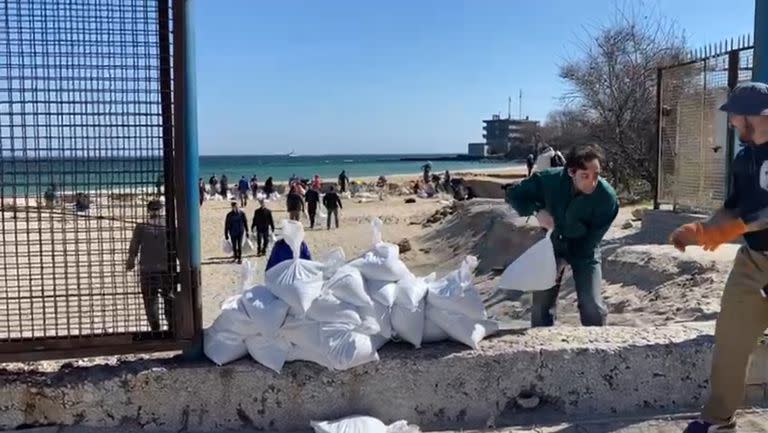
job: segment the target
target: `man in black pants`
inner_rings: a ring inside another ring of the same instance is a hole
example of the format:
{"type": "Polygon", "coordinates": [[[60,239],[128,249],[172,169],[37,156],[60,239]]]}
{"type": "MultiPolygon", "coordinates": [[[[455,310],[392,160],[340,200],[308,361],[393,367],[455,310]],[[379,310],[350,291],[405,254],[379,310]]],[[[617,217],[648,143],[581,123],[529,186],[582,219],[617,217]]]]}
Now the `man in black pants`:
{"type": "Polygon", "coordinates": [[[314,228],[315,223],[315,219],[317,211],[317,207],[320,200],[320,195],[317,186],[313,186],[312,188],[308,190],[305,194],[305,200],[307,207],[310,223],[310,228],[314,228]]]}
{"type": "Polygon", "coordinates": [[[342,208],[341,201],[339,195],[335,191],[333,187],[331,187],[330,192],[326,194],[323,198],[323,203],[327,210],[327,227],[329,231],[331,227],[331,221],[332,215],[335,219],[336,227],[337,229],[339,227],[339,223],[338,210],[342,208]]]}
{"type": "Polygon", "coordinates": [[[252,232],[255,232],[257,236],[257,245],[258,255],[261,256],[265,255],[268,247],[270,230],[274,233],[275,228],[271,211],[265,206],[264,199],[259,199],[258,201],[260,206],[254,213],[252,223],[252,232]]]}
{"type": "Polygon", "coordinates": [[[232,209],[227,215],[225,221],[225,239],[231,239],[233,250],[233,262],[242,263],[242,245],[244,237],[248,235],[248,229],[247,218],[244,212],[240,210],[237,201],[232,201],[232,209]]]}

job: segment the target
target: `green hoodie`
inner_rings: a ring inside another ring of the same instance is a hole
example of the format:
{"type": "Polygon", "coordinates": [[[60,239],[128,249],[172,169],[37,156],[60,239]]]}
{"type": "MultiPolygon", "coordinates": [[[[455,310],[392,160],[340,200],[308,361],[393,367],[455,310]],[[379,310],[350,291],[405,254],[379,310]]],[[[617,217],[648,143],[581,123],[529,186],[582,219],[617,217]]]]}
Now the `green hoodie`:
{"type": "Polygon", "coordinates": [[[588,195],[576,193],[571,176],[562,168],[556,168],[535,173],[517,185],[507,189],[506,200],[517,212],[521,216],[529,216],[544,208],[553,216],[555,226],[552,238],[556,254],[571,261],[590,261],[594,258],[597,247],[617,215],[619,207],[615,190],[601,177],[594,192],[588,195]]]}

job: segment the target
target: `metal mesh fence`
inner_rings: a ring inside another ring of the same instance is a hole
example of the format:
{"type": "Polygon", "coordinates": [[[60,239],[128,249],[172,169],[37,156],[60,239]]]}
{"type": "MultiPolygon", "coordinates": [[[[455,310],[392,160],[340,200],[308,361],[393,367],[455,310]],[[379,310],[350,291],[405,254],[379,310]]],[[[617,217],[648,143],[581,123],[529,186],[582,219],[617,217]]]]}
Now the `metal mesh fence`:
{"type": "Polygon", "coordinates": [[[143,333],[149,338],[168,339],[173,321],[173,300],[176,288],[175,222],[172,195],[172,92],[169,5],[161,0],[73,0],[61,1],[3,0],[0,4],[0,268],[0,343],[65,338],[75,341],[94,336],[143,333]],[[148,211],[150,202],[161,209],[148,211]]]}
{"type": "Polygon", "coordinates": [[[737,73],[737,81],[749,80],[751,73],[752,49],[744,48],[664,69],[661,75],[661,88],[659,137],[660,143],[658,200],[662,204],[670,204],[680,210],[711,210],[720,207],[726,195],[729,175],[729,131],[727,115],[718,109],[724,103],[734,80],[729,77],[737,73]],[[739,56],[739,71],[731,70],[730,60],[734,54],[739,56]]]}

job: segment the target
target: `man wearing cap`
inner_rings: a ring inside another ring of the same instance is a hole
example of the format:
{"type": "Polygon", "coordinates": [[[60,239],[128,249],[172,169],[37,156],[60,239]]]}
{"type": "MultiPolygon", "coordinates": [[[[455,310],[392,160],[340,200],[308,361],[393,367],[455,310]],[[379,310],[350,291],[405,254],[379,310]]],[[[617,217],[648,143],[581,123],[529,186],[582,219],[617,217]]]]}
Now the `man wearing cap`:
{"type": "Polygon", "coordinates": [[[163,299],[163,313],[170,330],[173,325],[172,317],[173,281],[167,250],[167,240],[164,219],[162,215],[163,204],[158,200],[151,200],[147,206],[149,217],[147,222],[137,224],[134,228],[129,248],[126,266],[127,271],[134,271],[137,257],[139,264],[139,279],[145,312],[151,330],[156,332],[161,330],[159,311],[159,300],[163,299]]]}
{"type": "Polygon", "coordinates": [[[248,234],[248,227],[247,218],[244,212],[239,207],[237,201],[232,201],[231,206],[232,210],[227,214],[225,221],[225,239],[230,240],[233,248],[233,262],[242,263],[242,244],[245,238],[248,234]]]}
{"type": "Polygon", "coordinates": [[[728,113],[729,122],[737,131],[743,146],[732,163],[732,188],[722,207],[709,220],[683,225],[672,233],[669,241],[682,252],[688,246],[697,245],[708,251],[713,251],[721,245],[743,236],[746,244],[740,248],[723,292],[715,333],[715,344],[710,377],[710,394],[700,419],[689,424],[684,433],[735,432],[736,424],[734,418],[735,411],[743,403],[749,358],[758,341],[768,326],[768,302],[766,295],[768,280],[768,84],[751,82],[738,85],[720,109],[728,113]]]}

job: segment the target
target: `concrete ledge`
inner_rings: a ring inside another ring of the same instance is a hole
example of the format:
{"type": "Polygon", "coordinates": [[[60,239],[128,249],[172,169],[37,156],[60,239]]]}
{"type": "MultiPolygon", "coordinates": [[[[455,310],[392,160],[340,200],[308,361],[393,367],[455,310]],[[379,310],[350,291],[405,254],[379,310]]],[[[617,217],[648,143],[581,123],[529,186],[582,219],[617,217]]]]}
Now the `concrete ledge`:
{"type": "MultiPolygon", "coordinates": [[[[678,326],[659,328],[557,328],[504,335],[484,342],[480,351],[470,351],[453,344],[433,345],[417,351],[396,345],[383,349],[381,362],[344,372],[331,372],[309,363],[292,363],[279,375],[246,360],[222,368],[206,363],[182,363],[172,360],[146,360],[113,365],[64,368],[53,373],[0,371],[0,428],[77,424],[97,427],[122,426],[164,431],[214,431],[239,428],[274,431],[304,430],[311,419],[326,419],[362,412],[389,421],[404,419],[430,429],[480,428],[503,421],[514,422],[532,413],[516,407],[516,397],[522,393],[533,393],[543,401],[533,413],[549,410],[567,414],[604,414],[694,408],[701,404],[705,395],[713,338],[705,328],[678,326]]],[[[764,379],[756,374],[750,376],[750,384],[764,379]]]]}

